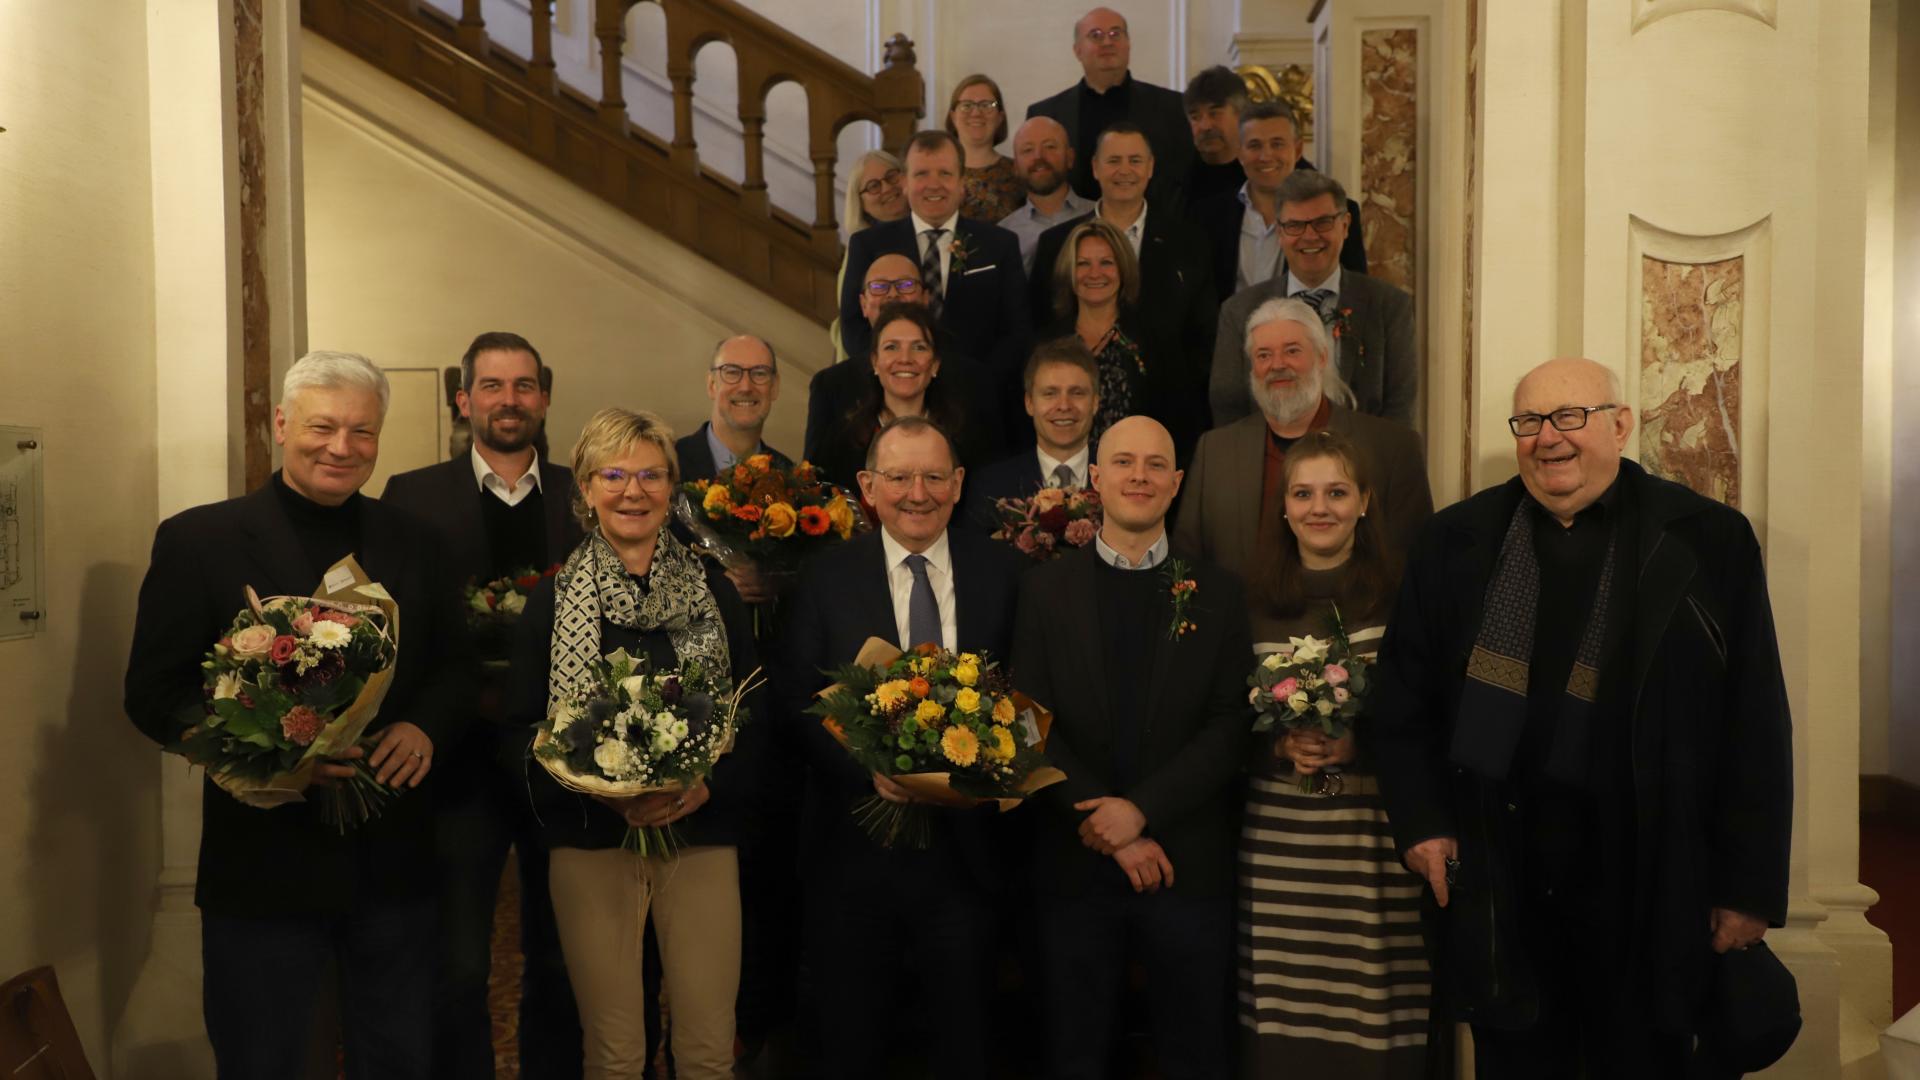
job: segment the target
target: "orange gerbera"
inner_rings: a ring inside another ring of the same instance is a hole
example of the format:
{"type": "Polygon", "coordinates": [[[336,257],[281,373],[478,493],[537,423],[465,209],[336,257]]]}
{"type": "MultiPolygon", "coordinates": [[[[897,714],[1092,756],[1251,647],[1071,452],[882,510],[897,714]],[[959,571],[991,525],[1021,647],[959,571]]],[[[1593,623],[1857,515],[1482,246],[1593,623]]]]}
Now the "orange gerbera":
{"type": "Polygon", "coordinates": [[[799,528],[806,536],[821,536],[831,527],[831,521],[825,509],[817,506],[810,506],[799,509],[799,528]]]}
{"type": "Polygon", "coordinates": [[[762,507],[751,504],[733,507],[730,511],[734,517],[747,522],[756,522],[762,517],[762,507]]]}

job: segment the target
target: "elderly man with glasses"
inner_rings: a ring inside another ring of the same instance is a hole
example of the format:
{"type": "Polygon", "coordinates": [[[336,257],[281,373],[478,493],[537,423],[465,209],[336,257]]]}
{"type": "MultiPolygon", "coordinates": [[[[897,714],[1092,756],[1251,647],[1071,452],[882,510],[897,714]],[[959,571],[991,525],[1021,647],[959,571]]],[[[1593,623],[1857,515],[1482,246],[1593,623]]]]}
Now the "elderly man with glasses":
{"type": "MultiPolygon", "coordinates": [[[[1759,542],[1742,514],[1622,459],[1636,419],[1612,370],[1587,359],[1556,359],[1533,369],[1516,387],[1511,420],[1518,476],[1437,513],[1418,538],[1383,645],[1359,748],[1374,761],[1400,854],[1430,888],[1432,926],[1451,1015],[1472,1024],[1480,1077],[1681,1076],[1691,1055],[1718,1051],[1702,1007],[1713,984],[1748,983],[1774,962],[1759,941],[1786,917],[1792,806],[1791,724],[1759,542]]],[[[1762,1069],[1769,1061],[1747,1060],[1714,1076],[1762,1069]]]]}

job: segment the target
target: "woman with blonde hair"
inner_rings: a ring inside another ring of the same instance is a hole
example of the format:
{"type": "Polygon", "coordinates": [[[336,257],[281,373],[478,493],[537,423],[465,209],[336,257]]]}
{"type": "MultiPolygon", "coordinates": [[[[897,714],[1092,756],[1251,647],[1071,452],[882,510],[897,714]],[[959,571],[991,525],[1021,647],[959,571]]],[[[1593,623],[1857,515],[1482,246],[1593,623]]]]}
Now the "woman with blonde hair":
{"type": "MultiPolygon", "coordinates": [[[[840,221],[847,238],[869,226],[898,220],[907,215],[909,209],[904,191],[904,172],[901,160],[891,152],[875,148],[859,155],[851,164],[840,221]]],[[[839,320],[836,316],[829,329],[836,361],[848,359],[842,340],[839,320]]],[[[839,295],[846,270],[846,255],[845,251],[836,278],[835,295],[839,295]]]]}
{"type": "Polygon", "coordinates": [[[995,224],[1026,202],[1025,186],[1013,169],[1013,161],[995,149],[1008,137],[1005,102],[996,82],[988,75],[975,73],[958,81],[949,100],[944,129],[959,142],[963,154],[962,173],[963,198],[960,211],[962,217],[995,224]]]}

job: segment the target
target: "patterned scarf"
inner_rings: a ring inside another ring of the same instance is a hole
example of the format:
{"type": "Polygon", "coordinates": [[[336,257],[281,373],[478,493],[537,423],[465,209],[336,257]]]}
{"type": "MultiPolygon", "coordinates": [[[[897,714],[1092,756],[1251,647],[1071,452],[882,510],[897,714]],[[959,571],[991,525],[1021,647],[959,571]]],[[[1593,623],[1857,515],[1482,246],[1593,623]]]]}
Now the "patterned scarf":
{"type": "Polygon", "coordinates": [[[725,628],[698,558],[664,528],[659,535],[643,593],[615,552],[597,530],[573,552],[555,579],[556,607],[550,646],[549,709],[588,672],[591,663],[601,658],[601,619],[634,631],[666,630],[680,664],[696,661],[715,674],[731,678],[731,663],[725,628]]]}
{"type": "MultiPolygon", "coordinates": [[[[1522,498],[1510,522],[1484,602],[1481,622],[1468,664],[1450,751],[1451,760],[1493,780],[1505,778],[1527,722],[1527,695],[1541,574],[1533,541],[1534,514],[1528,500],[1522,498]]],[[[1610,535],[1587,623],[1580,639],[1549,749],[1547,774],[1568,785],[1585,785],[1588,734],[1599,683],[1615,570],[1616,537],[1610,535]]]]}

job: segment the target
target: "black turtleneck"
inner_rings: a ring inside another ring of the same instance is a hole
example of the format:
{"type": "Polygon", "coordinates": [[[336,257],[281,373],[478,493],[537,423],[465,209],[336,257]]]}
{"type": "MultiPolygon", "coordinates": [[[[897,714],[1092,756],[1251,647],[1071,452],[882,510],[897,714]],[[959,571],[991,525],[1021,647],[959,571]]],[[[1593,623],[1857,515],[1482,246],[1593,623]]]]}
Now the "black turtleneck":
{"type": "Polygon", "coordinates": [[[272,476],[272,488],[293,527],[317,585],[330,567],[359,548],[362,496],[357,490],[338,506],[329,506],[318,503],[293,490],[285,481],[281,472],[277,470],[272,476]]]}

